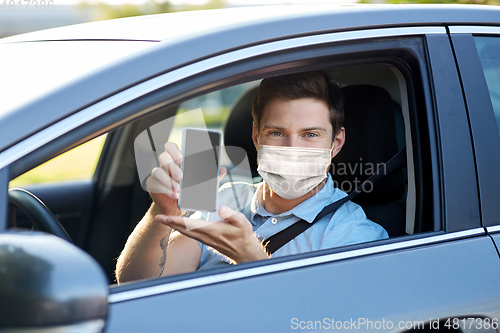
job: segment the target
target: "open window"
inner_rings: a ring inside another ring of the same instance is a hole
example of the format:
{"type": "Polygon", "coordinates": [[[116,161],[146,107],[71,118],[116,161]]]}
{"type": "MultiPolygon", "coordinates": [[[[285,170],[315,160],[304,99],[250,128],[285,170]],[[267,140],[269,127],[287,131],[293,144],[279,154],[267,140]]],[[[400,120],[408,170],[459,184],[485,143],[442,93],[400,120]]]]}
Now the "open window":
{"type": "MultiPolygon", "coordinates": [[[[406,81],[401,72],[394,65],[379,63],[349,65],[344,64],[340,67],[332,67],[327,70],[334,81],[340,85],[345,99],[345,114],[346,142],[341,152],[332,161],[330,173],[336,187],[347,193],[351,193],[380,168],[384,169],[386,163],[406,146],[411,153],[411,132],[409,106],[406,81]]],[[[257,171],[257,153],[251,138],[252,134],[252,105],[260,80],[256,80],[209,93],[186,101],[177,106],[175,116],[157,123],[142,132],[136,138],[134,147],[138,172],[143,189],[145,189],[145,182],[156,162],[156,156],[153,148],[162,149],[165,142],[171,141],[181,147],[183,127],[206,128],[222,131],[223,137],[223,149],[221,149],[221,163],[231,171],[235,181],[250,181],[256,183],[263,181],[257,171]],[[242,166],[238,154],[233,154],[234,147],[242,148],[245,152],[249,165],[242,166]],[[148,130],[154,143],[150,145],[148,130]]],[[[362,206],[368,218],[382,225],[388,231],[390,238],[415,233],[415,190],[414,173],[408,174],[408,168],[401,168],[376,184],[366,183],[364,187],[365,193],[357,197],[354,201],[362,206]]],[[[224,177],[223,182],[229,181],[229,177],[224,177]]]]}
{"type": "MultiPolygon", "coordinates": [[[[260,181],[257,171],[256,152],[251,139],[252,122],[251,105],[260,80],[267,77],[324,68],[341,87],[345,98],[345,113],[346,143],[340,154],[333,160],[330,172],[337,187],[348,193],[352,191],[402,149],[406,148],[407,165],[376,183],[353,201],[362,206],[368,218],[384,227],[388,232],[390,239],[334,249],[330,249],[269,260],[277,262],[401,241],[422,233],[441,230],[440,222],[431,218],[437,208],[432,205],[437,189],[433,190],[429,162],[428,133],[426,111],[430,97],[423,94],[426,79],[420,71],[422,58],[414,55],[423,52],[421,37],[381,39],[375,44],[369,42],[345,43],[328,47],[303,49],[285,54],[278,53],[200,74],[147,94],[90,123],[35,152],[25,159],[26,164],[14,163],[13,173],[17,176],[45,158],[40,156],[53,156],[93,137],[109,133],[87,198],[91,204],[91,221],[80,232],[78,245],[98,260],[113,283],[116,260],[128,237],[151,203],[149,195],[144,189],[145,181],[156,162],[156,155],[163,150],[163,144],[168,141],[179,142],[183,127],[205,126],[222,131],[224,147],[238,147],[246,152],[250,175],[245,179],[255,182],[260,181]],[[195,117],[191,112],[200,109],[195,117]]],[[[238,171],[238,164],[226,148],[222,153],[222,164],[235,171],[233,177],[246,176],[238,171]]],[[[261,262],[241,265],[246,267],[265,264],[261,262]]],[[[188,274],[212,274],[208,271],[188,274]]]]}
{"type": "MultiPolygon", "coordinates": [[[[414,158],[415,149],[412,142],[418,139],[415,95],[419,92],[414,90],[414,80],[399,62],[365,59],[361,61],[344,62],[340,64],[328,63],[323,67],[340,86],[345,98],[345,113],[346,143],[340,154],[333,159],[330,171],[335,186],[349,194],[379,169],[384,169],[386,163],[400,151],[406,148],[407,162],[396,171],[374,184],[367,183],[364,193],[354,199],[364,210],[368,218],[384,227],[390,236],[389,240],[373,242],[373,244],[403,240],[409,235],[438,230],[433,223],[423,223],[422,216],[423,210],[417,211],[417,207],[422,207],[423,186],[417,189],[416,182],[426,176],[420,171],[424,158],[419,154],[414,158]]],[[[143,189],[150,170],[156,165],[156,159],[165,142],[172,141],[181,146],[181,135],[184,127],[207,128],[221,131],[223,135],[223,145],[221,163],[236,175],[236,180],[257,183],[262,181],[257,171],[257,153],[251,138],[252,130],[251,106],[261,79],[257,79],[200,95],[170,107],[164,114],[168,118],[144,119],[135,129],[134,147],[139,181],[143,189]],[[245,150],[247,165],[242,167],[240,158],[233,158],[230,150],[235,147],[245,150]]],[[[150,201],[142,200],[144,206],[139,210],[146,211],[150,201]]],[[[356,244],[352,248],[364,247],[370,244],[356,244]]],[[[297,68],[293,71],[300,71],[305,69],[297,68]]],[[[344,249],[330,249],[334,251],[341,251],[344,249]]],[[[265,75],[278,75],[279,72],[265,75]]],[[[223,181],[229,181],[227,176],[223,181]]],[[[147,196],[146,190],[142,195],[147,196]]],[[[303,255],[316,255],[311,253],[303,255]]]]}

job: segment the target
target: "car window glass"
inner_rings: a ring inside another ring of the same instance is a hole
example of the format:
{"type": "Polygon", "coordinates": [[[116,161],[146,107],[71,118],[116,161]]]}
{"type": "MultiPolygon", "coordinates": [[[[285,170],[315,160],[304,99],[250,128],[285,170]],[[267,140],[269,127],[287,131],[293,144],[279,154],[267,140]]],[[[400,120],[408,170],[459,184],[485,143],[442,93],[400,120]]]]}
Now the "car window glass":
{"type": "Polygon", "coordinates": [[[48,183],[66,181],[89,179],[93,177],[99,158],[101,152],[107,135],[103,135],[70,150],[25,173],[11,181],[9,187],[15,187],[40,183],[48,183]]]}
{"type": "MultiPolygon", "coordinates": [[[[256,88],[259,80],[234,86],[191,99],[177,106],[177,111],[174,117],[171,117],[156,123],[140,133],[134,140],[134,152],[137,170],[142,188],[147,192],[146,181],[154,167],[158,166],[157,158],[163,150],[166,142],[173,142],[182,150],[182,134],[184,128],[208,129],[222,132],[222,145],[220,151],[220,159],[221,165],[228,167],[231,173],[231,180],[247,181],[251,178],[248,163],[241,163],[234,165],[235,158],[229,158],[235,155],[240,159],[246,159],[246,152],[238,147],[225,147],[225,127],[233,106],[244,93],[256,88]],[[154,146],[156,152],[152,155],[151,150],[154,146]]],[[[229,180],[229,176],[221,180],[221,185],[229,180]]],[[[249,128],[245,128],[247,134],[251,133],[251,122],[249,128]]],[[[248,114],[251,120],[250,108],[248,114]]]]}
{"type": "MultiPolygon", "coordinates": [[[[182,143],[182,132],[185,127],[202,128],[213,130],[223,131],[228,118],[231,111],[231,107],[242,94],[253,87],[258,86],[258,81],[231,87],[200,96],[182,103],[179,107],[173,123],[173,127],[168,140],[176,143],[180,148],[182,143]]],[[[221,160],[221,165],[230,164],[231,162],[224,149],[222,149],[221,160]]]]}
{"type": "Polygon", "coordinates": [[[500,133],[500,37],[474,37],[475,42],[483,69],[488,88],[496,119],[497,125],[499,129],[499,135],[500,133]]]}

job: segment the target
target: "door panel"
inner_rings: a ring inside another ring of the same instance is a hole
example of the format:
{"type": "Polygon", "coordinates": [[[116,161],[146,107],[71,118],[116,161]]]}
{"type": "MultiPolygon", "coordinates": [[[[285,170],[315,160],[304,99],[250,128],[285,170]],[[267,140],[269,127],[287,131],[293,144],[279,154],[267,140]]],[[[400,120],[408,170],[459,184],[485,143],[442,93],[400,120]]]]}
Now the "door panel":
{"type": "MultiPolygon", "coordinates": [[[[176,332],[193,331],[218,332],[281,332],[294,331],[293,317],[300,321],[321,321],[325,319],[347,321],[363,318],[376,322],[384,320],[393,322],[393,331],[404,331],[396,328],[400,321],[418,321],[427,322],[431,319],[445,318],[472,314],[498,318],[500,306],[500,290],[498,256],[487,235],[474,238],[454,241],[402,251],[351,259],[237,280],[111,304],[107,332],[167,331],[176,332]]],[[[363,326],[359,331],[368,331],[363,326]]],[[[376,329],[381,332],[392,330],[376,329]]]]}
{"type": "MultiPolygon", "coordinates": [[[[495,244],[497,251],[498,251],[500,251],[500,233],[494,233],[496,234],[492,234],[491,236],[495,244]]],[[[500,256],[500,252],[499,252],[499,256],[500,256]]]]}

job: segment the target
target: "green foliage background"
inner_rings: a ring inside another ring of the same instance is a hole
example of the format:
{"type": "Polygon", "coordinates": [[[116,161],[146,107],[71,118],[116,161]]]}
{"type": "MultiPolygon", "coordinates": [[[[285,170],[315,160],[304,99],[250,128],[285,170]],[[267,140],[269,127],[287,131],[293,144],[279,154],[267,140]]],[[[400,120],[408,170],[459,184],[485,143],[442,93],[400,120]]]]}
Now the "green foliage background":
{"type": "MultiPolygon", "coordinates": [[[[167,0],[149,0],[145,4],[139,5],[130,4],[116,5],[110,5],[105,3],[100,0],[96,3],[87,2],[93,0],[82,0],[79,6],[80,10],[93,12],[91,21],[112,19],[135,16],[183,11],[217,9],[224,8],[228,6],[225,0],[210,0],[206,5],[180,5],[174,6],[167,0]]],[[[500,5],[500,0],[358,0],[358,3],[365,3],[412,4],[473,4],[496,5],[500,5]]],[[[308,2],[304,0],[304,4],[308,2]]]]}
{"type": "Polygon", "coordinates": [[[91,21],[105,20],[135,16],[154,14],[167,13],[180,11],[201,10],[226,8],[227,6],[224,0],[210,0],[207,4],[199,6],[192,5],[172,6],[169,1],[154,0],[150,0],[144,4],[140,5],[129,4],[119,5],[109,5],[99,1],[97,4],[92,4],[84,0],[79,5],[79,9],[82,11],[90,11],[94,13],[91,21]]]}

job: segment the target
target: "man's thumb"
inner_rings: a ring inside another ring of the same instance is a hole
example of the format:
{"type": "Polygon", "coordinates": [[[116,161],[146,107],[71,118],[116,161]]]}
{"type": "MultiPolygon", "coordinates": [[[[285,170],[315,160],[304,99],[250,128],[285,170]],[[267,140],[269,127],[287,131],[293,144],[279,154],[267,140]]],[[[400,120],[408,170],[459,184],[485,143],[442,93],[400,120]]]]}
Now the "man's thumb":
{"type": "Polygon", "coordinates": [[[230,220],[237,212],[226,206],[221,206],[218,211],[219,215],[222,219],[228,219],[230,220]]]}

